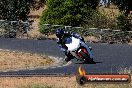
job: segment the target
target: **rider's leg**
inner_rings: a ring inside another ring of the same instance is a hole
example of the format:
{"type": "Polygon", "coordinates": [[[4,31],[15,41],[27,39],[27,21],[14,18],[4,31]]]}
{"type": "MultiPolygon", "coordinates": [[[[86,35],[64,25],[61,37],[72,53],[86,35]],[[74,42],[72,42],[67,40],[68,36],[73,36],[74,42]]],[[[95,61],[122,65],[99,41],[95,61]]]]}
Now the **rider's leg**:
{"type": "Polygon", "coordinates": [[[74,56],[69,52],[65,52],[65,61],[67,61],[67,62],[74,58],[74,56]]]}

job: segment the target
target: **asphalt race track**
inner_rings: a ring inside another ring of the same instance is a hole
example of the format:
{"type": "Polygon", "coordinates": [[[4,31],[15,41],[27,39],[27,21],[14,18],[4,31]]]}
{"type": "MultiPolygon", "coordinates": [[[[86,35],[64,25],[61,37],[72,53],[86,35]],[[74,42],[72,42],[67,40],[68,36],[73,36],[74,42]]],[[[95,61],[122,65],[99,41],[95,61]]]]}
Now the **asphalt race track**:
{"type": "MultiPolygon", "coordinates": [[[[0,76],[5,75],[35,75],[52,74],[76,74],[77,70],[80,65],[85,69],[87,74],[90,73],[119,73],[120,69],[123,68],[128,68],[132,70],[132,47],[131,45],[123,44],[95,44],[91,43],[90,45],[89,43],[87,44],[93,48],[94,61],[97,63],[93,64],[84,64],[78,61],[75,60],[77,59],[72,60],[72,63],[66,66],[59,66],[44,68],[32,69],[28,70],[30,69],[15,71],[11,71],[5,72],[1,71],[0,74],[0,76]]],[[[0,38],[0,49],[4,49],[27,52],[43,54],[51,56],[64,58],[64,55],[60,50],[55,41],[51,40],[26,40],[16,39],[0,38]]],[[[64,60],[61,59],[64,63],[65,64],[64,60]]]]}

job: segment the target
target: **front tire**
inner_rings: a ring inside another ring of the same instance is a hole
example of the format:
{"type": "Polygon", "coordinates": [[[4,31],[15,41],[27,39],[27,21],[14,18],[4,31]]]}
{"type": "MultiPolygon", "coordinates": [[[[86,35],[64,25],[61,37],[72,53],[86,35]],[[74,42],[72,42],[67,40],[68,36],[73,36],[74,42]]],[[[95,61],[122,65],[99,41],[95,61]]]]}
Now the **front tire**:
{"type": "Polygon", "coordinates": [[[80,47],[77,52],[77,55],[81,58],[83,59],[80,61],[84,61],[84,63],[94,63],[93,58],[90,58],[90,57],[89,53],[85,47],[80,47]]]}
{"type": "Polygon", "coordinates": [[[88,53],[82,52],[82,56],[84,57],[82,57],[84,61],[84,63],[92,63],[90,64],[95,63],[93,60],[93,58],[89,58],[91,57],[87,54],[88,53]]]}

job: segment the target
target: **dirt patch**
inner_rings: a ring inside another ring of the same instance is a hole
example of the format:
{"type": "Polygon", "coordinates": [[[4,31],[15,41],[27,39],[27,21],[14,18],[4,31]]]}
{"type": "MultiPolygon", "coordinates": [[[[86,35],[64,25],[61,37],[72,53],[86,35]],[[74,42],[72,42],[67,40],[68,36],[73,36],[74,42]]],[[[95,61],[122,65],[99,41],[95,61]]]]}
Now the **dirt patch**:
{"type": "Polygon", "coordinates": [[[51,39],[55,40],[57,38],[55,34],[49,35],[48,36],[39,32],[39,30],[32,30],[28,32],[28,37],[32,39],[39,39],[37,40],[41,39],[39,40],[43,39],[41,40],[45,39],[49,39],[53,40],[51,39]]]}
{"type": "Polygon", "coordinates": [[[4,70],[19,69],[24,69],[33,68],[40,67],[50,64],[52,64],[54,61],[47,56],[35,54],[20,52],[14,52],[2,50],[0,52],[0,70],[4,70]]]}
{"type": "Polygon", "coordinates": [[[42,34],[38,31],[40,30],[35,29],[37,30],[30,30],[28,33],[28,37],[32,39],[36,39],[40,36],[42,36],[42,34]]]}
{"type": "MultiPolygon", "coordinates": [[[[12,77],[8,77],[6,78],[0,78],[0,88],[28,88],[28,86],[39,85],[43,85],[43,86],[46,85],[59,87],[63,88],[61,87],[66,87],[67,86],[67,88],[70,88],[67,84],[69,83],[73,85],[70,87],[73,88],[74,88],[75,84],[76,86],[75,77],[70,77],[72,78],[68,77],[33,77],[27,78],[29,77],[26,78],[22,77],[14,78],[16,77],[10,78],[12,77]]],[[[32,88],[36,88],[34,87],[29,87],[32,88]]],[[[35,87],[38,88],[39,88],[39,87],[35,87]]],[[[41,87],[42,88],[44,87],[41,87]]]]}
{"type": "Polygon", "coordinates": [[[94,36],[87,36],[83,38],[86,40],[84,41],[93,42],[98,42],[100,40],[98,39],[94,36]]]}
{"type": "Polygon", "coordinates": [[[102,6],[98,8],[98,11],[108,18],[109,19],[114,19],[118,16],[120,15],[119,9],[115,8],[106,8],[102,6]]]}
{"type": "Polygon", "coordinates": [[[0,80],[0,88],[132,88],[132,83],[126,84],[86,84],[82,86],[78,85],[76,81],[76,77],[74,76],[72,77],[15,77],[17,78],[13,77],[1,77],[0,80]]]}
{"type": "Polygon", "coordinates": [[[132,40],[129,40],[131,41],[127,44],[132,45],[132,40]]]}
{"type": "MultiPolygon", "coordinates": [[[[28,32],[28,36],[33,39],[57,39],[56,35],[54,34],[46,36],[43,34],[38,31],[40,30],[30,30],[32,31],[28,32]]],[[[98,42],[100,40],[96,38],[98,37],[92,36],[84,36],[86,37],[83,36],[85,40],[85,41],[94,42],[98,42]]]]}

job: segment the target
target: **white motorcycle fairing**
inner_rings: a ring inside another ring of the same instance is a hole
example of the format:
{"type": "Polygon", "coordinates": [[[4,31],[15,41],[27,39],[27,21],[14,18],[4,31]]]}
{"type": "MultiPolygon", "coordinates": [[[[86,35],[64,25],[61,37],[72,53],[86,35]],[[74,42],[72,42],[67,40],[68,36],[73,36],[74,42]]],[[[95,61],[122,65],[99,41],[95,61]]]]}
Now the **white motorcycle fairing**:
{"type": "Polygon", "coordinates": [[[76,38],[72,36],[73,37],[68,38],[66,44],[64,44],[68,47],[68,51],[74,56],[78,59],[80,58],[76,53],[77,50],[82,46],[84,46],[86,48],[90,55],[90,58],[94,58],[92,56],[92,54],[90,50],[86,44],[82,41],[81,40],[76,38]]]}
{"type": "Polygon", "coordinates": [[[68,40],[69,44],[64,44],[68,47],[68,51],[74,51],[78,48],[80,47],[80,39],[79,39],[72,37],[70,38],[72,38],[71,41],[69,37],[69,42],[68,40]]]}

